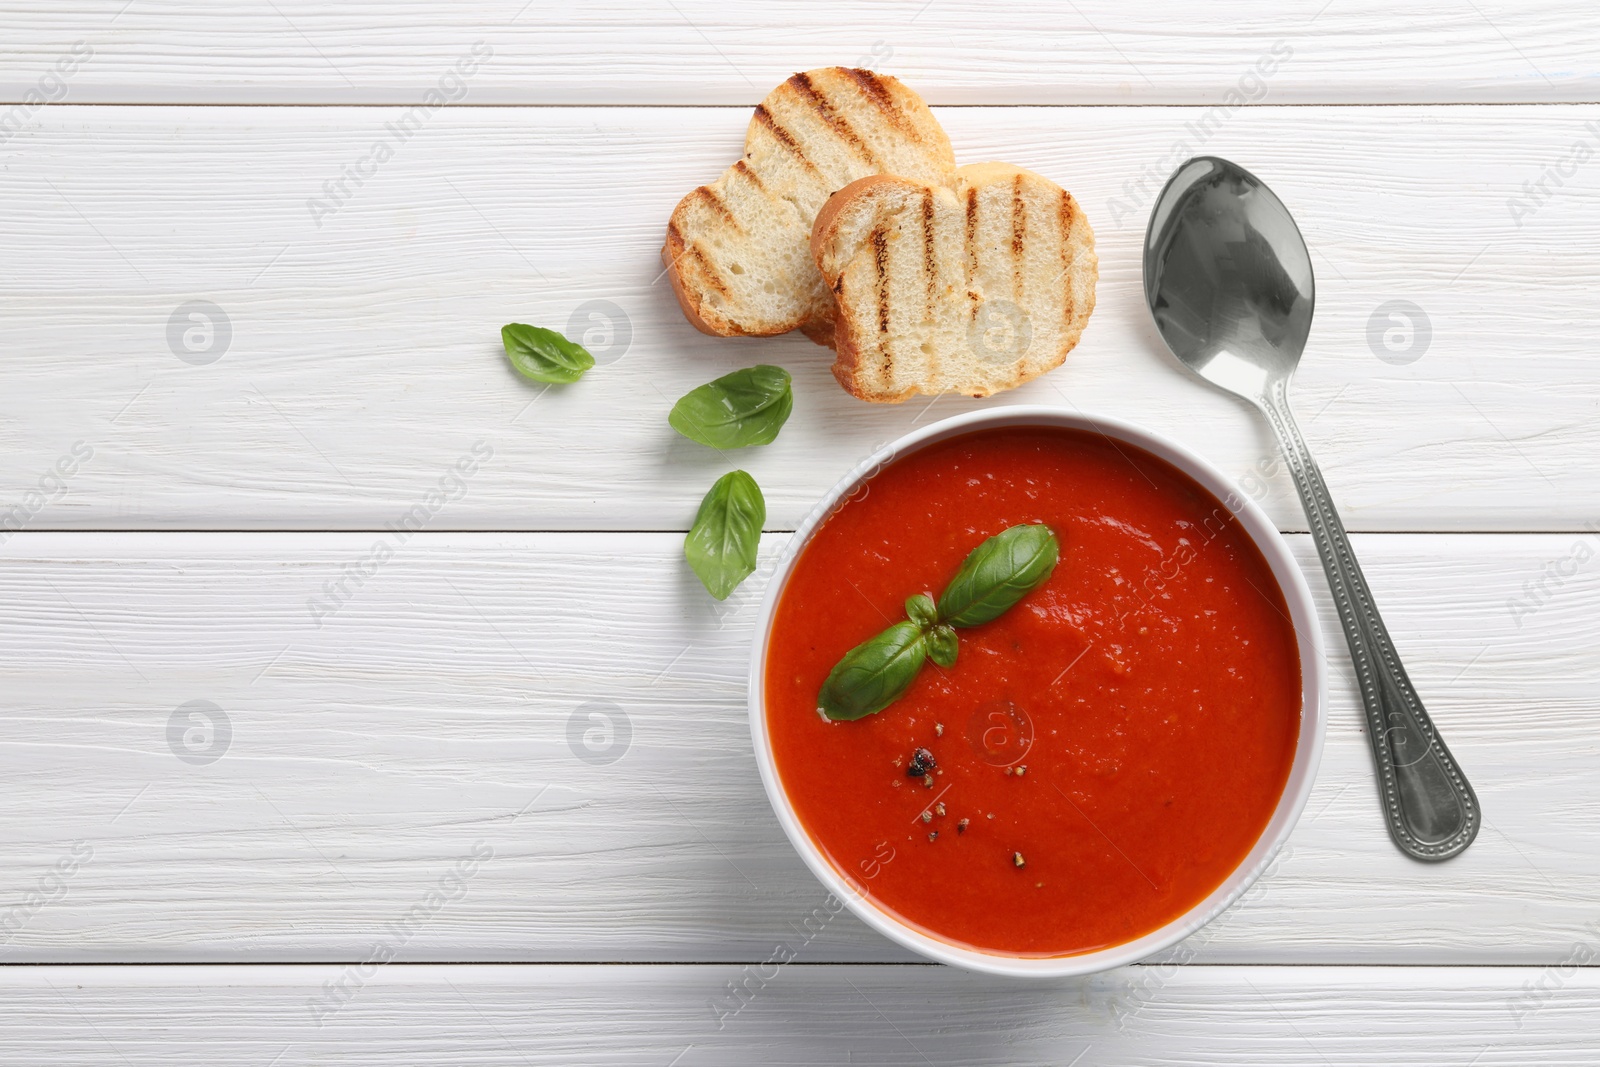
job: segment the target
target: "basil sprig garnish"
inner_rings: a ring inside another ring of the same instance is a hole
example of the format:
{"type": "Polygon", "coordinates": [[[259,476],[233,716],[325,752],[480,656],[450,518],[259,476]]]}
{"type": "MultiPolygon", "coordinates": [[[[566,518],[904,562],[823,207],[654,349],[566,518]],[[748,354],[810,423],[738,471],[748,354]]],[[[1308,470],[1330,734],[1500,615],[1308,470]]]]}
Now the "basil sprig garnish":
{"type": "Polygon", "coordinates": [[[580,379],[595,363],[594,357],[585,348],[553,330],[519,323],[511,323],[502,327],[502,340],[508,358],[515,370],[529,379],[552,384],[569,384],[580,379]]]}
{"type": "Polygon", "coordinates": [[[792,412],[793,400],[790,376],[782,367],[759,365],[736,371],[695,388],[678,400],[670,412],[668,421],[677,432],[698,443],[720,449],[769,444],[773,441],[792,412]]]}
{"type": "Polygon", "coordinates": [[[974,548],[936,603],[929,594],[918,594],[905,601],[906,618],[849,651],[829,673],[818,695],[818,711],[831,720],[856,720],[885,709],[907,692],[927,659],[946,669],[956,662],[959,641],[954,628],[976,626],[993,620],[1050,577],[1059,558],[1059,543],[1053,531],[1042,523],[1013,526],[974,548]]]}
{"type": "Polygon", "coordinates": [[[683,546],[686,559],[709,593],[718,600],[725,600],[739,584],[755,570],[759,540],[766,515],[764,498],[755,480],[746,471],[736,470],[721,477],[705,496],[683,546]]]}

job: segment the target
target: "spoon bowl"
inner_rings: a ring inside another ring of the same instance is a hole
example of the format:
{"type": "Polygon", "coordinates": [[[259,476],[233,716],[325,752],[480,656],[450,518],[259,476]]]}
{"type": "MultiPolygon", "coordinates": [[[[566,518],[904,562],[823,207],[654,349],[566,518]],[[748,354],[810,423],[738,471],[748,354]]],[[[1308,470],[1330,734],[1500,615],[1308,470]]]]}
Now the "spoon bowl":
{"type": "Polygon", "coordinates": [[[1314,304],[1314,277],[1309,253],[1291,214],[1272,191],[1247,171],[1213,157],[1199,157],[1184,164],[1169,182],[1152,215],[1144,260],[1145,294],[1160,333],[1178,359],[1197,374],[1227,390],[1254,398],[1264,395],[1269,381],[1289,378],[1297,366],[1309,334],[1314,304]]]}
{"type": "Polygon", "coordinates": [[[1439,735],[1407,675],[1377,609],[1322,476],[1294,420],[1288,401],[1288,386],[1308,339],[1316,291],[1309,251],[1289,211],[1264,182],[1230,161],[1203,155],[1181,164],[1156,200],[1146,237],[1143,267],[1146,299],[1159,333],[1177,360],[1202,378],[1260,407],[1276,432],[1307,516],[1357,671],[1388,829],[1399,849],[1418,860],[1439,861],[1463,852],[1477,836],[1482,818],[1476,795],[1439,735]]]}

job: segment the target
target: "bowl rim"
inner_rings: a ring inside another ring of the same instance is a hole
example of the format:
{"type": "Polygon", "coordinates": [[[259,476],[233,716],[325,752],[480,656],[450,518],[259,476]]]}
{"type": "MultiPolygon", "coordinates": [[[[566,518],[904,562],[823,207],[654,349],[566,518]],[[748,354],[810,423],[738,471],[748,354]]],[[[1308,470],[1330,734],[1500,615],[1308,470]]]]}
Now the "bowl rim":
{"type": "Polygon", "coordinates": [[[788,839],[812,873],[864,923],[895,942],[933,960],[982,973],[1023,978],[1060,978],[1088,974],[1136,962],[1193,935],[1242,896],[1279,854],[1303,810],[1315,779],[1324,741],[1327,692],[1323,638],[1314,601],[1303,571],[1274,523],[1233,481],[1188,447],[1124,419],[1039,405],[1013,405],[961,414],[910,432],[881,446],[854,467],[806,515],[779,556],[762,595],[749,673],[748,711],[757,764],[768,799],[788,839]],[[842,876],[800,823],[780,780],[765,724],[765,666],[775,611],[800,554],[818,528],[869,479],[900,458],[934,443],[975,431],[1030,426],[1086,430],[1144,450],[1168,462],[1209,490],[1239,521],[1268,564],[1288,606],[1300,654],[1302,690],[1300,731],[1286,784],[1266,828],[1239,865],[1210,894],[1174,920],[1131,941],[1075,955],[1039,958],[984,952],[933,937],[874,904],[869,896],[842,876]]]}

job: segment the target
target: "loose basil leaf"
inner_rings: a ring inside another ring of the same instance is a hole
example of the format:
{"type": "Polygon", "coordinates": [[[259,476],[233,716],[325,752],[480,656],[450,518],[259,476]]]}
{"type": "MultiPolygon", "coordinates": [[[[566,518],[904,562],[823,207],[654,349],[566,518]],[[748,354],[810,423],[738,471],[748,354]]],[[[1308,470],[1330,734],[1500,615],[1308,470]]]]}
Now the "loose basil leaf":
{"type": "Polygon", "coordinates": [[[953,667],[957,659],[959,640],[955,631],[950,625],[940,624],[928,631],[928,656],[937,666],[947,669],[953,667]]]}
{"type": "Polygon", "coordinates": [[[828,718],[836,720],[855,720],[880,711],[901,697],[914,681],[927,655],[927,635],[917,623],[903,620],[849,651],[826,677],[818,697],[818,710],[828,718]]]}
{"type": "Polygon", "coordinates": [[[905,610],[909,619],[925,630],[931,629],[937,622],[937,608],[931,595],[922,593],[907,599],[905,603],[905,610]]]}
{"type": "Polygon", "coordinates": [[[940,620],[958,627],[970,627],[989,622],[1000,615],[1050,576],[1059,558],[1059,542],[1049,527],[1040,523],[1014,526],[988,539],[971,552],[937,602],[940,620]]]}
{"type": "Polygon", "coordinates": [[[567,384],[578,381],[594,364],[594,358],[583,346],[571,341],[556,331],[518,323],[502,326],[502,339],[507,356],[515,370],[527,378],[545,383],[567,384]]]}
{"type": "Polygon", "coordinates": [[[793,405],[790,374],[778,366],[759,365],[731,373],[692,390],[677,401],[669,415],[669,424],[682,435],[701,444],[721,449],[768,444],[774,440],[791,413],[793,405]]]}
{"type": "Polygon", "coordinates": [[[754,479],[741,469],[722,476],[704,497],[684,545],[685,557],[712,597],[722,601],[755,569],[759,540],[766,513],[763,495],[754,479]]]}

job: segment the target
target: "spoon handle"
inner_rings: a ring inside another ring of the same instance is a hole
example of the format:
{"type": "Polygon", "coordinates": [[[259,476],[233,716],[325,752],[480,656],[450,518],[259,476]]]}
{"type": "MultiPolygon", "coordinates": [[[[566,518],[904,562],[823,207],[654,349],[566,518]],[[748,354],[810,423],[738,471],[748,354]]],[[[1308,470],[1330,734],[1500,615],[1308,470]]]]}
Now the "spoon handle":
{"type": "Polygon", "coordinates": [[[1433,725],[1407,675],[1380,616],[1319,469],[1307,447],[1289,408],[1285,379],[1271,383],[1261,405],[1277,433],[1306,512],[1337,608],[1359,680],[1388,829],[1400,850],[1421,861],[1442,861],[1463,852],[1476,837],[1482,820],[1476,795],[1433,725]]]}

